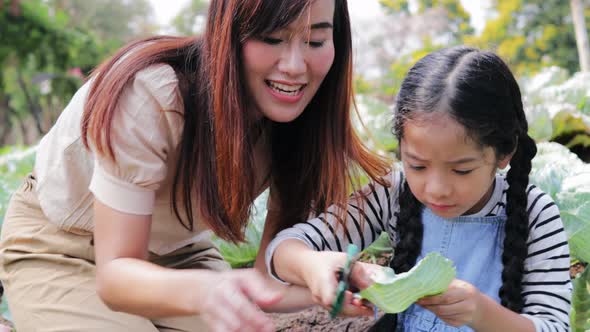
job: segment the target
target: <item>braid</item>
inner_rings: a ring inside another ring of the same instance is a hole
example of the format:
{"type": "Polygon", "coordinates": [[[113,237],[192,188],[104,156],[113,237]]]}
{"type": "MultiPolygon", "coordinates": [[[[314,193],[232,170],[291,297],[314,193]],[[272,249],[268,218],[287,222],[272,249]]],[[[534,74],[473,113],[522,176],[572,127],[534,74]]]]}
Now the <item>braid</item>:
{"type": "Polygon", "coordinates": [[[521,132],[518,138],[518,145],[510,164],[510,169],[507,175],[509,187],[507,194],[507,218],[505,228],[505,237],[502,258],[503,267],[502,278],[503,283],[499,291],[502,305],[515,312],[520,313],[523,307],[522,286],[522,278],[524,270],[524,262],[528,254],[527,241],[529,233],[527,209],[527,189],[529,181],[528,177],[531,170],[531,162],[537,151],[534,140],[527,133],[527,125],[522,108],[522,103],[518,103],[517,109],[521,132]]]}
{"type": "MultiPolygon", "coordinates": [[[[502,255],[502,285],[498,291],[503,306],[517,313],[521,312],[524,305],[522,279],[524,272],[524,263],[528,253],[527,243],[529,232],[527,209],[527,190],[532,160],[536,153],[536,144],[528,134],[528,128],[518,84],[506,63],[494,53],[466,47],[454,47],[433,52],[418,61],[407,73],[396,97],[393,131],[401,145],[404,134],[404,124],[409,121],[429,120],[419,117],[445,112],[465,128],[468,136],[483,148],[492,146],[498,161],[512,154],[507,180],[509,187],[507,194],[505,236],[502,255]]],[[[422,205],[410,191],[408,183],[404,181],[402,191],[399,198],[400,214],[397,219],[397,229],[398,241],[391,265],[397,273],[405,272],[415,265],[418,256],[422,249],[423,227],[421,217],[422,205]]]]}
{"type": "MultiPolygon", "coordinates": [[[[423,236],[423,226],[421,218],[422,205],[415,197],[411,191],[407,182],[408,181],[404,181],[402,191],[399,198],[400,213],[397,219],[397,236],[399,240],[394,250],[394,257],[390,264],[396,274],[409,271],[415,264],[417,258],[421,251],[423,236]]],[[[388,332],[394,330],[397,323],[397,314],[384,314],[367,332],[388,332]]]]}
{"type": "Polygon", "coordinates": [[[399,198],[400,212],[397,222],[397,230],[398,242],[395,248],[395,253],[392,261],[390,265],[394,270],[396,274],[407,271],[413,267],[420,252],[422,247],[423,233],[423,226],[421,218],[422,205],[415,197],[411,191],[407,182],[408,181],[404,181],[403,188],[399,198]]]}

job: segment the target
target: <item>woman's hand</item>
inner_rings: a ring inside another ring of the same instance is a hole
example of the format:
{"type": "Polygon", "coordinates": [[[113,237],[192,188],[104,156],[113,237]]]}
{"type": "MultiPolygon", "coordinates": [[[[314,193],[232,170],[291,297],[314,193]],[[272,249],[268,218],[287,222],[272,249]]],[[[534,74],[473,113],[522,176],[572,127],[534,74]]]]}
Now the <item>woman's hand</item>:
{"type": "Polygon", "coordinates": [[[480,319],[482,308],[482,296],[484,296],[476,287],[465,281],[454,279],[449,286],[445,293],[438,295],[425,297],[417,301],[416,303],[435,314],[446,323],[452,326],[456,327],[464,325],[471,325],[480,319]]]}
{"type": "Polygon", "coordinates": [[[280,301],[282,294],[268,288],[265,284],[265,278],[257,271],[253,269],[244,269],[212,273],[209,279],[209,285],[204,285],[205,293],[197,294],[194,300],[199,308],[198,310],[211,331],[227,332],[234,331],[274,331],[272,320],[258,308],[268,306],[280,301]]]}

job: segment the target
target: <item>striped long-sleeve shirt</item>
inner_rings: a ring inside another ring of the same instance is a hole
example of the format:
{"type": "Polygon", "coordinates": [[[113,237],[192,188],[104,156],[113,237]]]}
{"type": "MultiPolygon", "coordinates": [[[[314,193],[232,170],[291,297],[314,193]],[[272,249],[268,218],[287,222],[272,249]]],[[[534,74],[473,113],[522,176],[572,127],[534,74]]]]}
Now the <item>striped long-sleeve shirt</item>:
{"type": "MultiPolygon", "coordinates": [[[[524,304],[522,315],[530,318],[539,332],[560,331],[569,331],[569,314],[571,306],[572,286],[569,275],[570,256],[566,236],[558,209],[551,197],[535,186],[530,184],[527,190],[527,210],[529,221],[528,253],[524,263],[525,269],[522,279],[524,304]]],[[[337,224],[337,217],[343,215],[336,206],[330,207],[326,213],[280,232],[269,245],[266,252],[266,262],[268,271],[272,271],[270,264],[273,253],[280,242],[287,239],[297,239],[302,241],[308,246],[316,250],[344,251],[350,242],[362,248],[367,247],[385,230],[396,243],[396,223],[399,212],[399,197],[404,179],[402,172],[394,171],[388,177],[391,186],[386,187],[375,184],[368,185],[362,190],[363,196],[351,196],[347,210],[344,214],[346,227],[337,224]]],[[[497,175],[494,193],[484,208],[476,216],[506,215],[506,196],[508,185],[504,175],[497,175]]]]}

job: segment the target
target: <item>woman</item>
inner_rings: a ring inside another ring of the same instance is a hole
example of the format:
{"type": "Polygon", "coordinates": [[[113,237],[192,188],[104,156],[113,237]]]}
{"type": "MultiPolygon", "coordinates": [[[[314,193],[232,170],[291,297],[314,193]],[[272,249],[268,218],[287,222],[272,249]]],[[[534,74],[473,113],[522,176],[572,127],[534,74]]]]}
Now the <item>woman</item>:
{"type": "MultiPolygon", "coordinates": [[[[256,270],[231,271],[209,239],[212,232],[229,241],[242,241],[252,202],[267,186],[271,188],[269,211],[261,245],[261,254],[275,232],[326,208],[326,202],[343,202],[355,169],[362,169],[374,180],[387,172],[386,162],[368,152],[353,132],[349,114],[352,99],[351,78],[351,39],[346,0],[212,0],[205,34],[195,38],[157,37],[131,44],[99,67],[89,81],[76,94],[50,132],[41,140],[34,171],[11,200],[2,233],[0,274],[18,331],[37,331],[47,325],[60,332],[74,326],[76,331],[201,331],[206,328],[217,331],[272,330],[272,323],[257,308],[276,309],[281,296],[267,288],[267,283],[256,270]]],[[[294,296],[282,296],[291,303],[310,304],[310,300],[299,292],[294,296]]]]}

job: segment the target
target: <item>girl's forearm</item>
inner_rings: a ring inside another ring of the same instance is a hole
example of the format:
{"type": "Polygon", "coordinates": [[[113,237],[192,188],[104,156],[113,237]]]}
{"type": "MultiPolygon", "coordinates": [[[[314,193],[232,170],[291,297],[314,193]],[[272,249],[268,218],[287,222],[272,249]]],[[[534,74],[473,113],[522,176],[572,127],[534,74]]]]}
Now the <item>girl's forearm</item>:
{"type": "Polygon", "coordinates": [[[301,241],[297,240],[286,240],[281,242],[275,251],[272,260],[271,265],[274,269],[274,274],[284,281],[301,286],[306,286],[305,271],[311,259],[316,252],[311,249],[301,241]]]}
{"type": "Polygon", "coordinates": [[[198,293],[202,295],[215,277],[216,272],[205,270],[177,270],[165,268],[143,260],[131,258],[118,258],[103,265],[97,274],[97,290],[99,295],[108,307],[115,311],[119,311],[150,318],[177,316],[196,315],[200,313],[198,293]]]}
{"type": "Polygon", "coordinates": [[[481,294],[480,302],[482,307],[481,313],[470,326],[477,332],[493,332],[497,331],[510,332],[534,332],[535,328],[533,322],[525,317],[510,310],[500,305],[484,294],[481,294]]]}

